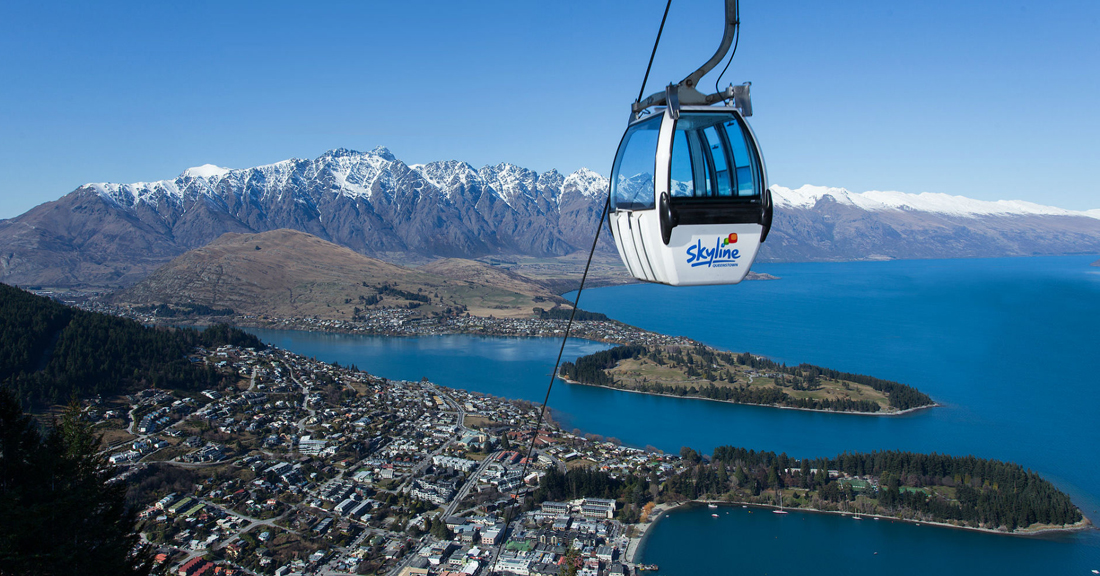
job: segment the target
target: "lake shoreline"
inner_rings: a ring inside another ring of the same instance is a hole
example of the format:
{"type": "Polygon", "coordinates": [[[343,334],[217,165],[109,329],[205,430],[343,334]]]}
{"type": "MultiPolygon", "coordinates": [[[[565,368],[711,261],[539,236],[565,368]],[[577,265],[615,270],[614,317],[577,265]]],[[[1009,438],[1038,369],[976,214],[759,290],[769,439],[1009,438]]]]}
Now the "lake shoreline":
{"type": "Polygon", "coordinates": [[[841,414],[845,415],[887,417],[900,416],[931,408],[941,407],[942,405],[935,402],[931,405],[922,406],[898,411],[884,412],[842,411],[783,406],[774,404],[761,404],[749,403],[687,395],[682,396],[674,394],[642,391],[603,385],[585,383],[571,380],[558,374],[558,378],[566,383],[653,396],[659,396],[673,398],[709,401],[729,404],[802,411],[830,414],[841,414]]]}
{"type": "MultiPolygon", "coordinates": [[[[1087,517],[1075,524],[1067,526],[1057,526],[1018,530],[1011,532],[993,529],[958,525],[943,522],[918,520],[873,514],[858,514],[837,510],[826,510],[804,507],[798,508],[785,508],[785,512],[802,512],[826,514],[842,516],[857,516],[868,519],[898,521],[916,525],[927,525],[940,528],[947,528],[1007,536],[1023,537],[1040,536],[1061,533],[1073,533],[1097,529],[1087,517]]],[[[674,510],[716,504],[719,508],[737,506],[757,508],[776,511],[780,506],[740,501],[712,500],[690,500],[673,504],[666,503],[656,506],[653,511],[654,517],[645,524],[634,524],[635,529],[641,529],[642,533],[631,538],[624,558],[627,563],[638,564],[654,527],[662,519],[674,510]]]]}

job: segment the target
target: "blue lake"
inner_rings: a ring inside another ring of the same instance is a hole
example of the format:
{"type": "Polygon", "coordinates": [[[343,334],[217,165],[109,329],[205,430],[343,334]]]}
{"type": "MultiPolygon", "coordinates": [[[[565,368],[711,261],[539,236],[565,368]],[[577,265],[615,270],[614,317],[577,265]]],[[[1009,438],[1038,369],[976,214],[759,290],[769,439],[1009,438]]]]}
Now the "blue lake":
{"type": "MultiPolygon", "coordinates": [[[[901,381],[925,391],[944,406],[897,417],[872,417],[741,406],[698,400],[656,397],[557,383],[549,403],[563,426],[618,438],[629,444],[675,451],[686,444],[706,453],[722,443],[783,452],[796,457],[834,455],[847,450],[895,449],[979,456],[1014,461],[1039,472],[1068,492],[1091,519],[1100,519],[1100,462],[1096,446],[1100,425],[1100,269],[1088,267],[1097,256],[1077,257],[756,265],[754,270],[780,276],[781,280],[748,282],[733,286],[688,288],[636,285],[590,290],[582,294],[581,307],[646,329],[691,337],[723,349],[759,353],[787,363],[804,362],[901,381]]],[[[358,367],[389,378],[428,378],[443,385],[541,402],[559,344],[548,340],[459,336],[399,339],[256,330],[265,341],[299,353],[358,367]]],[[[1100,568],[1100,539],[1096,532],[1022,539],[897,523],[878,536],[883,544],[879,552],[896,569],[898,558],[923,557],[910,565],[950,572],[973,561],[978,573],[1085,573],[1100,568]],[[964,550],[976,556],[954,562],[964,550]]],[[[710,524],[710,514],[674,512],[656,526],[642,559],[662,564],[661,574],[692,573],[709,565],[724,573],[740,564],[731,560],[728,538],[740,538],[732,527],[710,524]],[[704,532],[682,540],[681,521],[704,532]],[[723,551],[723,564],[707,564],[714,546],[723,551]]],[[[845,540],[862,538],[885,525],[833,516],[793,514],[774,527],[801,526],[772,539],[804,543],[794,551],[787,547],[749,572],[771,574],[829,570],[851,559],[845,540]]],[[[606,346],[575,340],[565,350],[569,359],[606,346]]],[[[870,570],[877,564],[854,563],[850,571],[870,570]]]]}

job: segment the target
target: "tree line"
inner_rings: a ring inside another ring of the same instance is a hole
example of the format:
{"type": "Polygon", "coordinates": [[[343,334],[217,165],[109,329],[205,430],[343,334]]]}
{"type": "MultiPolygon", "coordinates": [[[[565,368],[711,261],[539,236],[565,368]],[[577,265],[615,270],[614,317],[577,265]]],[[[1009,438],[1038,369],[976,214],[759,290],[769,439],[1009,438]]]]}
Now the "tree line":
{"type": "Polygon", "coordinates": [[[236,312],[231,308],[224,308],[216,309],[206,305],[189,303],[175,306],[170,306],[164,303],[156,305],[139,306],[132,308],[135,312],[151,315],[162,318],[170,318],[192,316],[232,316],[236,312]]]}
{"type": "MultiPolygon", "coordinates": [[[[548,310],[538,307],[533,308],[533,311],[538,314],[540,319],[546,319],[569,320],[572,313],[572,309],[556,306],[548,310]]],[[[576,321],[609,321],[608,315],[602,313],[586,311],[578,308],[573,318],[576,321]]]]}
{"type": "Polygon", "coordinates": [[[1016,464],[970,456],[960,457],[897,451],[879,451],[867,453],[844,453],[835,457],[797,460],[786,455],[729,446],[717,447],[709,463],[700,459],[698,464],[670,478],[665,485],[668,494],[688,499],[725,496],[752,497],[769,490],[800,488],[807,491],[807,498],[816,499],[818,505],[853,503],[861,492],[873,507],[868,513],[902,514],[936,521],[952,521],[975,527],[1018,529],[1036,524],[1067,525],[1077,523],[1084,517],[1067,495],[1039,475],[1016,464]],[[874,479],[864,490],[856,489],[851,477],[874,479]],[[928,487],[945,487],[953,489],[954,497],[950,498],[928,487]]]}
{"type": "Polygon", "coordinates": [[[157,328],[144,326],[138,322],[104,314],[80,310],[0,283],[0,382],[11,389],[24,404],[38,407],[65,402],[73,396],[81,397],[127,393],[150,386],[187,390],[198,390],[219,385],[223,377],[211,366],[189,361],[187,356],[197,346],[214,347],[226,344],[261,349],[266,346],[255,336],[224,324],[212,326],[202,331],[186,328],[157,328]]]}

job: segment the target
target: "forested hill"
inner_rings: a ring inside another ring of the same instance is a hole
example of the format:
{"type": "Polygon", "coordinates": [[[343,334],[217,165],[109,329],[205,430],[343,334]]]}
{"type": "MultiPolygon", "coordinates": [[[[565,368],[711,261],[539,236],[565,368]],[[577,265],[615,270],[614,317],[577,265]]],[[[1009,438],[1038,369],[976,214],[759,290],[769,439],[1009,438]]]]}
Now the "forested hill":
{"type": "Polygon", "coordinates": [[[831,458],[798,459],[768,451],[758,451],[726,445],[717,447],[709,460],[690,447],[682,447],[680,456],[689,466],[657,485],[644,475],[629,474],[614,477],[604,471],[576,468],[564,474],[552,468],[542,480],[529,505],[549,500],[562,501],[585,497],[614,498],[623,503],[616,514],[623,522],[637,522],[640,515],[648,515],[656,503],[708,500],[783,506],[794,509],[850,512],[1006,532],[1025,533],[1048,529],[1081,529],[1090,524],[1068,495],[1043,478],[1017,464],[982,458],[894,451],[841,454],[831,458]]]}
{"type": "MultiPolygon", "coordinates": [[[[1076,526],[1084,520],[1082,513],[1072,502],[1069,496],[1035,473],[1017,464],[982,458],[892,451],[841,454],[835,457],[797,460],[784,454],[726,446],[716,447],[712,460],[670,478],[666,484],[667,491],[685,498],[727,498],[732,501],[774,503],[775,491],[783,491],[785,506],[892,516],[916,520],[943,522],[960,526],[1009,531],[1076,526]]],[[[686,448],[681,451],[688,459],[700,460],[696,451],[686,448]]]]}
{"type": "Polygon", "coordinates": [[[82,397],[98,394],[109,395],[127,393],[151,386],[180,389],[199,390],[216,385],[220,377],[212,367],[190,362],[186,356],[197,346],[213,347],[226,344],[261,349],[265,346],[254,336],[224,325],[213,326],[201,332],[192,329],[150,328],[131,320],[76,309],[4,284],[0,284],[0,382],[12,388],[24,403],[37,407],[64,402],[74,395],[82,397]]]}
{"type": "Polygon", "coordinates": [[[805,364],[790,366],[747,353],[737,354],[716,350],[707,346],[650,346],[632,345],[616,347],[579,358],[575,363],[563,362],[560,372],[562,376],[578,383],[651,393],[695,397],[746,404],[768,405],[816,410],[875,413],[889,413],[936,405],[931,398],[913,387],[896,382],[805,364]]]}

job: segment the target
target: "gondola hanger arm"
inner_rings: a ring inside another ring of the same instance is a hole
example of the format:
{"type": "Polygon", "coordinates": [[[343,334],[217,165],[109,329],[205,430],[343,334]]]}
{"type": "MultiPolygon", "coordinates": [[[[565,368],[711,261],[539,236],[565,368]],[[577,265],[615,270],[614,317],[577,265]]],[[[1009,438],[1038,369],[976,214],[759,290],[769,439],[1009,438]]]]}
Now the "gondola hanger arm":
{"type": "Polygon", "coordinates": [[[655,93],[632,105],[632,113],[636,114],[647,108],[654,106],[667,105],[670,99],[669,95],[674,94],[680,105],[709,105],[719,101],[734,99],[735,106],[742,110],[743,115],[751,116],[751,105],[748,100],[749,96],[748,83],[737,86],[731,84],[726,90],[709,95],[703,95],[696,87],[700,79],[722,61],[731,47],[739,25],[738,14],[738,0],[725,0],[725,26],[722,40],[714,55],[699,68],[675,85],[670,84],[664,91],[655,93]]]}

